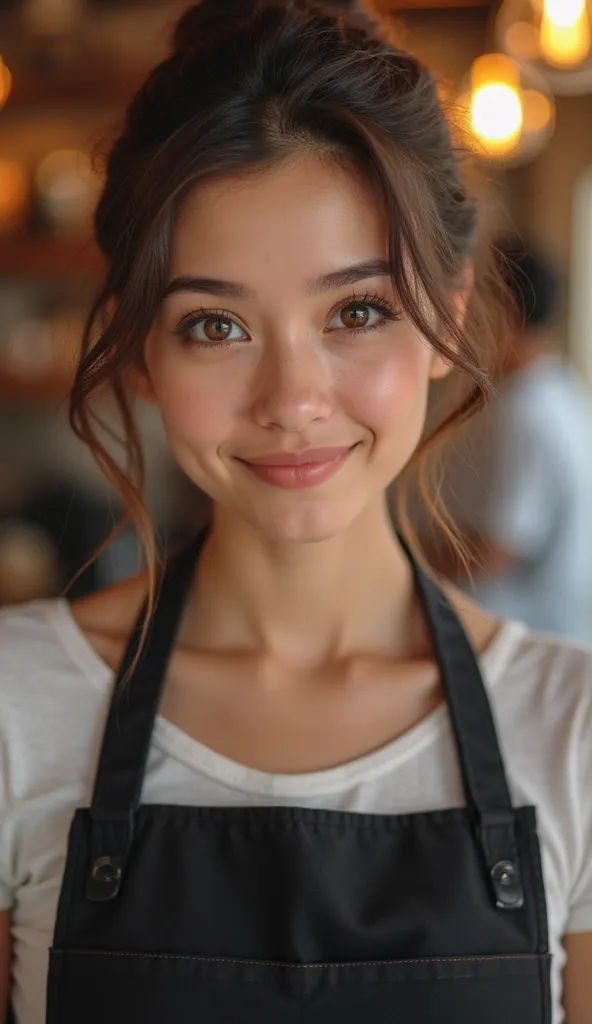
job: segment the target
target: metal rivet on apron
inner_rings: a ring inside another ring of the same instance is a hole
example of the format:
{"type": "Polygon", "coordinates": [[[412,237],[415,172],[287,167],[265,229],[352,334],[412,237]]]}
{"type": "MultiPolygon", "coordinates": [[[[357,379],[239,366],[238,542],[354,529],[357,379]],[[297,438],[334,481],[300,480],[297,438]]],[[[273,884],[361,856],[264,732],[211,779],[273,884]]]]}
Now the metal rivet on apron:
{"type": "Polygon", "coordinates": [[[104,856],[97,859],[93,865],[87,882],[86,893],[87,898],[93,901],[106,901],[115,897],[119,891],[122,875],[122,867],[120,857],[104,856]]]}
{"type": "Polygon", "coordinates": [[[524,897],[522,887],[516,866],[511,861],[500,861],[494,867],[491,872],[498,908],[503,909],[518,909],[524,905],[524,897]]]}

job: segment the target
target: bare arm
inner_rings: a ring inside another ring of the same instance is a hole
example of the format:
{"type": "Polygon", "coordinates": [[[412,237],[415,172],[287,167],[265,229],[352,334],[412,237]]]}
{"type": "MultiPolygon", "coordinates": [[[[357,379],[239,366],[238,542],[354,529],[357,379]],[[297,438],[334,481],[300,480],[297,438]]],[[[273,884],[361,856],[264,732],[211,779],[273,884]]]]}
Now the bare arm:
{"type": "Polygon", "coordinates": [[[564,1004],[566,1015],[566,1024],[588,1024],[592,1019],[592,933],[568,935],[564,941],[568,959],[564,974],[564,1004]]]}
{"type": "Polygon", "coordinates": [[[10,973],[11,961],[11,942],[10,915],[8,911],[0,911],[0,1024],[5,1024],[7,1017],[9,994],[10,973]]]}

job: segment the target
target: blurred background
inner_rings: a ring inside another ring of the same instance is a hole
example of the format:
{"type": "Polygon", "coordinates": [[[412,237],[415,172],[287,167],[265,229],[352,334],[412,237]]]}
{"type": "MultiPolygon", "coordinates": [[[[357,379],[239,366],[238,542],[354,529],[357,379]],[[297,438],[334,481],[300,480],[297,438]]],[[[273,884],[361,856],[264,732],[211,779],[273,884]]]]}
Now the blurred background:
{"type": "MultiPolygon", "coordinates": [[[[0,0],[0,604],[59,594],[107,534],[121,512],[89,456],[69,429],[65,402],[86,312],[101,277],[102,265],[90,233],[91,212],[101,186],[100,159],[117,129],[125,105],[149,68],[165,54],[171,28],[187,2],[147,0],[0,0]]],[[[498,238],[518,240],[553,273],[553,302],[549,317],[535,328],[545,331],[541,351],[555,354],[583,395],[592,379],[592,9],[588,0],[449,0],[370,0],[357,6],[384,12],[396,39],[423,58],[437,75],[445,102],[462,122],[483,173],[478,184],[487,221],[498,238]]],[[[141,408],[141,423],[148,463],[148,500],[162,536],[178,541],[206,514],[205,503],[170,463],[158,421],[150,409],[141,408]]],[[[83,571],[70,591],[76,596],[132,572],[138,563],[135,536],[127,530],[92,567],[83,571]]],[[[487,571],[491,577],[509,565],[489,561],[487,571]]],[[[494,550],[515,557],[500,540],[490,539],[494,550]]],[[[529,587],[544,585],[530,573],[529,587]]]]}

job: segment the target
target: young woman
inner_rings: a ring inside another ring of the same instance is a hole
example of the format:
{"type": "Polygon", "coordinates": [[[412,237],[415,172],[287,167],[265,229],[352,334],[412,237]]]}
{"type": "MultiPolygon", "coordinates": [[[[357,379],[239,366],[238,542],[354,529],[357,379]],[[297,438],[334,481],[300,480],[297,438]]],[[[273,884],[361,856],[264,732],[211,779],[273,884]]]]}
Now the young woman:
{"type": "Polygon", "coordinates": [[[90,322],[72,398],[72,420],[126,500],[147,543],[149,573],[81,603],[39,603],[3,613],[0,626],[0,888],[4,998],[19,1024],[163,1024],[391,1023],[551,1024],[586,1024],[592,1012],[592,659],[589,652],[531,634],[515,622],[498,622],[428,577],[412,553],[405,515],[392,527],[384,491],[426,450],[425,421],[430,384],[452,374],[469,386],[447,427],[469,413],[487,386],[488,335],[474,206],[465,190],[432,80],[415,60],[330,14],[301,4],[204,2],[181,20],[173,55],[155,70],[133,103],[112,155],[95,229],[110,270],[90,322]],[[214,502],[210,529],[155,577],[153,549],[138,487],[139,445],[126,396],[131,388],[159,406],[173,457],[214,502]],[[122,410],[130,467],[120,470],[101,445],[92,402],[109,386],[122,410]]]}

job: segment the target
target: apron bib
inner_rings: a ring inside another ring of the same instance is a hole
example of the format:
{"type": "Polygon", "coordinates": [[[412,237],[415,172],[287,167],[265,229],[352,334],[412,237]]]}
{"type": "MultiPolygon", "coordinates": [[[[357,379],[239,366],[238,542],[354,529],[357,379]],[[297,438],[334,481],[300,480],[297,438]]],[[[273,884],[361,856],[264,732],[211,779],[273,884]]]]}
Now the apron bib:
{"type": "Polygon", "coordinates": [[[493,720],[476,658],[455,613],[442,592],[414,562],[415,580],[433,639],[458,752],[467,807],[398,817],[296,808],[203,808],[141,804],[146,761],[168,663],[204,536],[165,573],[146,646],[131,680],[121,687],[137,651],[145,612],[140,617],[119,671],[106,726],[91,808],[77,810],[72,824],[49,969],[47,1024],[280,1024],[419,1024],[551,1024],[550,968],[545,898],[534,808],[513,808],[493,720]]]}

